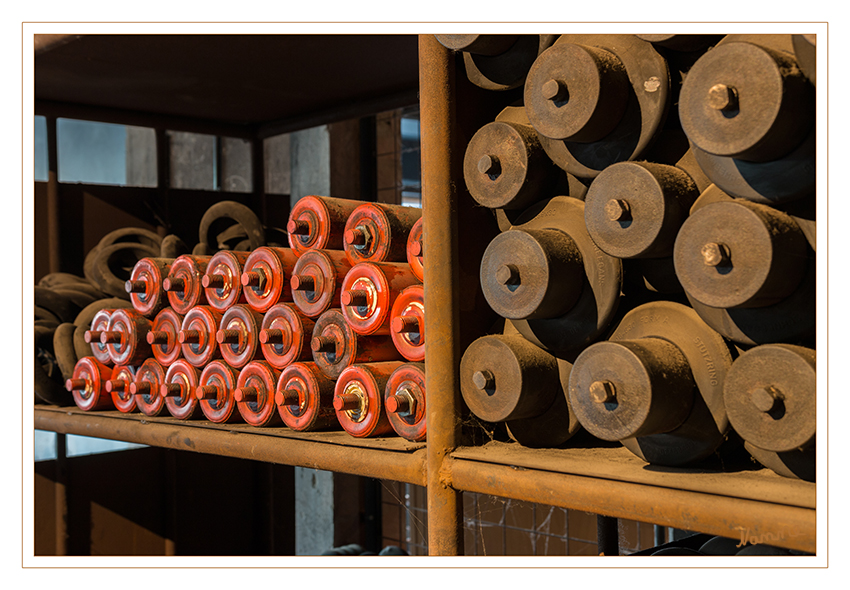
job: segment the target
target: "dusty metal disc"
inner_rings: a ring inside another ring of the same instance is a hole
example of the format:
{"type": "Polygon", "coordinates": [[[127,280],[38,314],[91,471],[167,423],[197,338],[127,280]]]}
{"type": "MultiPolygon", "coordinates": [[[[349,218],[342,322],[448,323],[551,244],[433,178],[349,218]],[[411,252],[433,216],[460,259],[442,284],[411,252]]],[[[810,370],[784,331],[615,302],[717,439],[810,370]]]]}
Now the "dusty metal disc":
{"type": "Polygon", "coordinates": [[[688,73],[682,88],[679,103],[679,115],[683,129],[692,143],[702,150],[711,154],[753,161],[769,161],[782,157],[803,141],[813,125],[815,109],[813,88],[797,66],[792,55],[749,42],[728,42],[720,44],[702,56],[688,73]]]}
{"type": "Polygon", "coordinates": [[[496,236],[485,251],[481,263],[481,283],[485,298],[496,313],[509,319],[529,319],[558,317],[569,311],[578,299],[582,291],[583,268],[581,254],[576,244],[568,234],[556,229],[528,230],[511,229],[496,236]]]}
{"type": "Polygon", "coordinates": [[[736,359],[728,373],[724,387],[724,395],[728,416],[733,427],[744,440],[764,450],[776,452],[784,452],[809,447],[814,443],[816,432],[816,355],[814,350],[797,346],[778,344],[769,344],[752,348],[736,359]]]}
{"type": "Polygon", "coordinates": [[[530,125],[498,120],[487,124],[477,131],[468,144],[464,157],[463,172],[466,185],[472,197],[480,204],[489,208],[523,209],[538,201],[544,193],[554,187],[556,170],[540,144],[536,131],[530,125]]]}
{"type": "Polygon", "coordinates": [[[658,258],[672,255],[677,232],[687,216],[690,207],[699,195],[696,185],[688,174],[675,166],[642,162],[620,162],[607,167],[592,182],[585,198],[585,222],[593,240],[605,253],[622,258],[658,258]]]}
{"type": "Polygon", "coordinates": [[[497,55],[479,55],[467,52],[463,52],[463,60],[468,79],[475,85],[487,90],[500,91],[505,91],[521,87],[531,66],[539,54],[553,44],[558,35],[520,35],[514,44],[507,50],[497,55]]]}
{"type": "Polygon", "coordinates": [[[612,131],[624,113],[629,93],[629,80],[623,64],[617,56],[609,51],[596,47],[571,43],[556,43],[540,55],[534,62],[526,79],[524,90],[524,101],[531,124],[541,135],[553,139],[582,142],[591,142],[600,140],[612,131]]]}
{"type": "Polygon", "coordinates": [[[476,417],[489,422],[499,422],[538,416],[549,408],[560,387],[557,361],[554,357],[527,341],[522,336],[510,335],[490,335],[479,338],[470,345],[464,353],[460,365],[460,382],[463,399],[476,417]]]}
{"type": "Polygon", "coordinates": [[[604,440],[617,441],[627,438],[671,431],[680,426],[688,416],[693,405],[695,384],[686,358],[674,344],[658,338],[643,338],[635,340],[606,341],[593,344],[582,352],[575,361],[569,384],[570,401],[583,427],[595,436],[604,440]]]}
{"type": "Polygon", "coordinates": [[[670,75],[666,60],[657,52],[651,44],[633,35],[562,35],[552,47],[567,43],[600,48],[613,54],[624,64],[630,83],[629,95],[622,117],[614,129],[598,142],[582,143],[541,137],[541,143],[553,162],[567,172],[581,178],[593,178],[608,166],[617,162],[637,159],[650,145],[663,124],[669,107],[670,89],[670,75]]]}
{"type": "Polygon", "coordinates": [[[814,86],[816,83],[816,34],[808,34],[796,35],[791,35],[796,60],[800,68],[814,86]]]}
{"type": "Polygon", "coordinates": [[[629,312],[610,337],[614,341],[644,338],[659,338],[669,341],[681,350],[687,360],[697,386],[690,415],[680,426],[671,432],[626,439],[621,441],[631,452],[651,464],[677,466],[698,461],[711,455],[722,443],[729,429],[729,422],[723,401],[723,383],[727,372],[732,363],[732,354],[722,336],[709,327],[692,309],[680,304],[666,301],[658,301],[645,304],[629,312]]]}
{"type": "Polygon", "coordinates": [[[674,261],[676,272],[686,293],[708,307],[722,308],[763,307],[777,303],[792,294],[802,281],[806,266],[807,242],[802,232],[790,216],[767,206],[743,200],[710,203],[694,211],[682,225],[675,242],[674,261]]]}
{"type": "Polygon", "coordinates": [[[525,212],[518,219],[514,229],[530,230],[539,229],[558,229],[569,235],[575,242],[582,255],[585,273],[581,294],[573,307],[562,316],[549,319],[511,320],[517,330],[531,342],[560,358],[567,358],[597,338],[605,329],[613,317],[619,302],[622,280],[622,263],[620,259],[608,255],[598,248],[588,234],[584,219],[584,202],[574,198],[559,196],[536,205],[525,212]]]}

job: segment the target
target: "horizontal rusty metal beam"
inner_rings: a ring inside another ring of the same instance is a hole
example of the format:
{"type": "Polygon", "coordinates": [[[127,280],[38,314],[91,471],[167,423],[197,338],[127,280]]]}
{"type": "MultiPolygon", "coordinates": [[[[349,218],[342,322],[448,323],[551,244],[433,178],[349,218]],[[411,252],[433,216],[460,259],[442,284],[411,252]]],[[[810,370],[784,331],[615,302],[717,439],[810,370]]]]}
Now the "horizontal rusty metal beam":
{"type": "Polygon", "coordinates": [[[771,503],[618,481],[512,467],[449,457],[443,465],[442,478],[451,480],[452,487],[457,490],[480,493],[578,510],[738,539],[745,537],[756,542],[814,553],[816,549],[816,510],[771,503]]]}
{"type": "Polygon", "coordinates": [[[421,486],[426,486],[426,449],[411,452],[389,451],[348,446],[242,432],[208,429],[196,427],[109,417],[93,414],[84,415],[52,410],[41,410],[35,408],[35,429],[136,443],[160,447],[317,469],[409,483],[421,486]]]}

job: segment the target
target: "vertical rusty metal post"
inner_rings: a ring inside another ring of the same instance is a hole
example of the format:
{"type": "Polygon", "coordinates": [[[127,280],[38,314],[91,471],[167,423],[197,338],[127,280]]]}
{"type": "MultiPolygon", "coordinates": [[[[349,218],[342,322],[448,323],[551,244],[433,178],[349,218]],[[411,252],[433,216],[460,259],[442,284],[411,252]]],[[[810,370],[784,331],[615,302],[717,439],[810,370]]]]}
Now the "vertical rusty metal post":
{"type": "Polygon", "coordinates": [[[419,51],[423,226],[426,321],[427,339],[425,361],[428,382],[427,403],[428,442],[427,461],[428,546],[430,555],[463,555],[462,494],[452,488],[442,472],[443,461],[460,442],[460,407],[458,370],[460,358],[459,335],[459,280],[457,236],[457,197],[454,180],[460,177],[460,170],[453,169],[454,158],[455,72],[453,55],[431,35],[419,35],[419,51]]]}
{"type": "Polygon", "coordinates": [[[603,555],[608,556],[613,555],[615,556],[619,554],[619,542],[618,519],[613,517],[597,515],[597,543],[599,555],[603,555]]]}
{"type": "Polygon", "coordinates": [[[56,130],[56,116],[46,116],[48,160],[47,205],[48,249],[49,272],[56,272],[64,271],[62,258],[61,205],[59,197],[58,170],[58,156],[56,130]]]}

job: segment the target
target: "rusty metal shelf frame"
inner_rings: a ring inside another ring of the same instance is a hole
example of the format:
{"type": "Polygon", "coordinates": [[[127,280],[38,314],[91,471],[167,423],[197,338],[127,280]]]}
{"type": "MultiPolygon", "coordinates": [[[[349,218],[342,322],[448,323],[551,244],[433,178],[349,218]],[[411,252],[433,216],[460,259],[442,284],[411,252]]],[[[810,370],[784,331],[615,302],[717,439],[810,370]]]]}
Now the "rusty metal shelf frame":
{"type": "Polygon", "coordinates": [[[314,432],[312,439],[271,436],[261,429],[205,427],[202,421],[179,423],[149,419],[139,414],[119,416],[93,412],[87,414],[77,411],[65,411],[60,408],[41,408],[35,406],[35,429],[128,442],[181,450],[345,473],[383,479],[387,479],[425,486],[425,448],[405,452],[401,444],[397,449],[342,445],[329,441],[329,436],[314,432]]]}

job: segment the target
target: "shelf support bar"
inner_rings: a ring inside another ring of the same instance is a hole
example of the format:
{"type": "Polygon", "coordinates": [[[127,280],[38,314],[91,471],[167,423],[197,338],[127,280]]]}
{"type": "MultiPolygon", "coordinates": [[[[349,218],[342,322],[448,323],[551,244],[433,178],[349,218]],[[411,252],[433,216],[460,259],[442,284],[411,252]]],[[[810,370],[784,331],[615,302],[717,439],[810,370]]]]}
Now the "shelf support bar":
{"type": "Polygon", "coordinates": [[[458,446],[460,439],[459,374],[460,351],[459,340],[459,279],[457,237],[457,196],[454,179],[462,176],[457,166],[455,127],[455,62],[451,53],[439,43],[433,35],[419,35],[419,50],[423,223],[425,290],[427,339],[425,361],[428,384],[426,409],[428,428],[427,467],[428,543],[430,555],[463,555],[462,514],[462,497],[441,474],[444,460],[458,446]]]}

